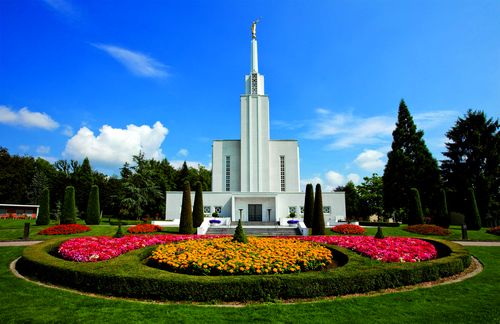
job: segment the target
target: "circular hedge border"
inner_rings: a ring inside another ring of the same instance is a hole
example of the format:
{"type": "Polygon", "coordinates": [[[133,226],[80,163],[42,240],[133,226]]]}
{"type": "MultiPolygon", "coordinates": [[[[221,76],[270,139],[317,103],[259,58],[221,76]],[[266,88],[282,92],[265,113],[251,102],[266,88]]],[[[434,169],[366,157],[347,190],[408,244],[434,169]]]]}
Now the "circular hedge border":
{"type": "Polygon", "coordinates": [[[427,240],[436,246],[441,257],[434,260],[416,263],[385,263],[367,258],[346,249],[335,246],[328,246],[334,254],[334,258],[341,266],[330,270],[306,272],[297,274],[224,276],[198,276],[174,273],[146,266],[146,260],[154,246],[130,252],[113,259],[101,262],[81,263],[64,260],[56,256],[58,246],[66,239],[53,239],[24,249],[22,258],[17,262],[17,270],[25,276],[42,281],[83,291],[105,295],[153,300],[188,301],[208,302],[219,301],[266,301],[278,299],[312,298],[370,292],[383,289],[400,287],[438,279],[460,273],[468,267],[471,261],[469,253],[460,245],[450,242],[438,240],[427,240]]]}

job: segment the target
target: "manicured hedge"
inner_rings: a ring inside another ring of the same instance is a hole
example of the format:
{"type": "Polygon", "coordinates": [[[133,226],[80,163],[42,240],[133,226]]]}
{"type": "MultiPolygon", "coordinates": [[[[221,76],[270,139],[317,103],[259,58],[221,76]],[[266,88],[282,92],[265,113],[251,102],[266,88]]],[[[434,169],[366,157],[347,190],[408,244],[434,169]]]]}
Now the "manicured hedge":
{"type": "Polygon", "coordinates": [[[173,273],[146,266],[146,258],[153,247],[137,250],[107,261],[91,263],[78,263],[63,260],[54,255],[63,239],[55,239],[25,248],[23,256],[17,263],[17,268],[20,273],[38,280],[77,289],[83,291],[108,295],[157,300],[223,301],[258,301],[297,298],[309,298],[342,295],[353,293],[362,293],[387,288],[392,288],[434,280],[461,272],[470,264],[470,256],[466,250],[454,243],[428,240],[438,247],[439,252],[450,255],[435,260],[417,263],[384,263],[367,258],[342,248],[330,247],[342,266],[325,271],[282,275],[260,275],[212,277],[208,276],[196,276],[173,273]]]}

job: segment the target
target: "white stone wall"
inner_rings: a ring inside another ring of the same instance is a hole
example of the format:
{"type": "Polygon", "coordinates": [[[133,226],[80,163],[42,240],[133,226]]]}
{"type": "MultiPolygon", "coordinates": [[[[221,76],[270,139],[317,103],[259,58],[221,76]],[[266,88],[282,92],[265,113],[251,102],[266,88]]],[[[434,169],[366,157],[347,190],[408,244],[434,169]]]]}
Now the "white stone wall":
{"type": "Polygon", "coordinates": [[[226,192],[226,174],[225,170],[226,156],[231,156],[230,163],[231,167],[230,176],[230,191],[241,191],[240,180],[241,171],[240,167],[241,163],[240,154],[240,140],[217,140],[213,142],[212,149],[212,192],[226,192]]]}
{"type": "Polygon", "coordinates": [[[280,156],[285,156],[285,192],[300,192],[300,176],[299,153],[298,142],[295,140],[272,140],[270,143],[270,186],[270,191],[275,192],[281,192],[281,175],[280,156]]]}
{"type": "Polygon", "coordinates": [[[270,192],[269,177],[269,101],[269,97],[260,95],[243,95],[240,98],[241,126],[241,192],[270,192]]]}

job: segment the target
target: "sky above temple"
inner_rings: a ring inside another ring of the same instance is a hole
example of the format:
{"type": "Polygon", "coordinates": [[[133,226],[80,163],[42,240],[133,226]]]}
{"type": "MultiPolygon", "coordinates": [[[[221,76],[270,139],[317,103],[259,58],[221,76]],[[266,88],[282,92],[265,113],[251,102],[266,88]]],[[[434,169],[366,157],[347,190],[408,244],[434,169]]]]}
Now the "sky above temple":
{"type": "Polygon", "coordinates": [[[119,174],[119,168],[141,150],[149,158],[166,158],[177,167],[185,160],[192,165],[211,167],[211,141],[215,139],[240,139],[239,96],[244,93],[244,75],[250,72],[251,23],[258,17],[259,72],[265,76],[265,89],[270,99],[271,139],[299,139],[302,182],[321,182],[328,191],[350,179],[357,183],[373,173],[382,174],[390,146],[400,100],[405,100],[418,128],[423,130],[426,143],[436,159],[441,160],[447,131],[469,109],[484,110],[489,117],[499,117],[500,110],[500,1],[425,1],[376,0],[369,1],[145,1],[0,0],[0,144],[14,154],[42,157],[52,162],[61,159],[81,160],[88,155],[93,167],[108,174],[119,174]]]}

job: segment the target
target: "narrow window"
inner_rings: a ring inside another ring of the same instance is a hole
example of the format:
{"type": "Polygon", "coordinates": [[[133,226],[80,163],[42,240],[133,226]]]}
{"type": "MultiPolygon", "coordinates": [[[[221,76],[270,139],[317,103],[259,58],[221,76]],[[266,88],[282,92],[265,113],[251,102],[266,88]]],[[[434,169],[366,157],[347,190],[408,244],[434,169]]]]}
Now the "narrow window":
{"type": "Polygon", "coordinates": [[[230,156],[226,156],[225,163],[225,172],[226,170],[225,181],[226,181],[225,184],[226,191],[230,191],[231,190],[230,171],[230,156]]]}
{"type": "Polygon", "coordinates": [[[286,191],[285,176],[285,156],[280,156],[280,177],[281,191],[284,192],[286,191]]]}

